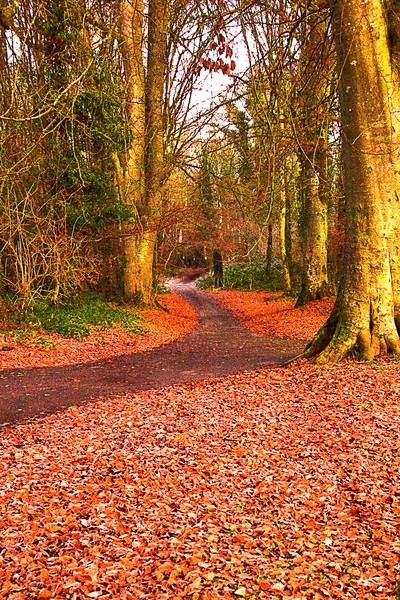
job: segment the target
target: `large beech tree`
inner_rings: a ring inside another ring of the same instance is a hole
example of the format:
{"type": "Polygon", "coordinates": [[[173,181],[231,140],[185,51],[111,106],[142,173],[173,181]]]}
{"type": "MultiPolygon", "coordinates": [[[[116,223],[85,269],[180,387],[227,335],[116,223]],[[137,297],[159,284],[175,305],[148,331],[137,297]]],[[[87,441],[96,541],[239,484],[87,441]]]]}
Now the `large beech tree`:
{"type": "Polygon", "coordinates": [[[312,341],[304,355],[308,357],[315,356],[318,363],[340,360],[356,346],[360,347],[361,357],[369,360],[381,353],[400,353],[400,342],[398,330],[400,323],[399,258],[400,172],[400,144],[399,62],[400,4],[397,0],[332,0],[330,4],[333,30],[337,52],[346,204],[345,211],[345,240],[343,277],[337,300],[329,319],[312,341]]]}
{"type": "Polygon", "coordinates": [[[148,6],[147,49],[147,65],[144,69],[143,56],[145,33],[143,12],[144,4],[142,0],[120,0],[120,14],[124,61],[127,84],[127,112],[131,130],[131,141],[125,160],[125,169],[121,165],[119,157],[115,155],[116,168],[119,187],[125,201],[131,206],[136,218],[136,225],[127,225],[124,240],[124,294],[129,299],[141,299],[146,305],[151,302],[153,294],[153,261],[159,221],[161,213],[164,160],[163,133],[164,128],[163,117],[164,81],[166,70],[167,50],[168,0],[150,0],[148,6]]]}
{"type": "MultiPolygon", "coordinates": [[[[133,213],[140,218],[145,202],[145,71],[143,61],[144,20],[143,13],[144,9],[143,0],[121,0],[119,5],[122,42],[122,49],[127,92],[126,111],[131,133],[131,141],[125,157],[125,165],[122,167],[118,153],[114,154],[119,192],[121,197],[131,208],[133,213]]],[[[123,242],[124,260],[124,268],[123,285],[125,297],[132,298],[142,292],[140,278],[139,249],[142,238],[136,231],[132,231],[132,224],[128,222],[125,226],[123,242]]]]}

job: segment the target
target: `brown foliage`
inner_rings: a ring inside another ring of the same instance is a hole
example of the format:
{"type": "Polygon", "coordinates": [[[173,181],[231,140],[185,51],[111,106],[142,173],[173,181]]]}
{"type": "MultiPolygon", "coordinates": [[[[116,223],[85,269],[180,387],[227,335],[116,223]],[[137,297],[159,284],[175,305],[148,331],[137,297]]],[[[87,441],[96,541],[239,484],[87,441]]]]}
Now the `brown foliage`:
{"type": "Polygon", "coordinates": [[[399,462],[398,436],[400,379],[398,367],[345,366],[321,370],[305,364],[237,376],[213,382],[153,391],[79,408],[2,431],[0,498],[1,517],[0,597],[12,600],[33,598],[206,599],[253,597],[269,599],[334,598],[394,600],[400,547],[399,462]]]}

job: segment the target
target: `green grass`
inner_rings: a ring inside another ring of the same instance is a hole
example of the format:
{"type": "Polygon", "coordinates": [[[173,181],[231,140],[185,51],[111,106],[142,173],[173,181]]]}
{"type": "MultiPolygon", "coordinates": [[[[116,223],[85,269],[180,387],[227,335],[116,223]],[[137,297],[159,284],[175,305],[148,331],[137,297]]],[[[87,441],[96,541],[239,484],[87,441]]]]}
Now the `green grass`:
{"type": "Polygon", "coordinates": [[[62,305],[52,305],[45,302],[39,302],[34,306],[31,321],[37,327],[45,331],[57,333],[63,336],[80,340],[88,336],[93,329],[105,329],[120,326],[133,333],[137,334],[145,332],[143,325],[143,318],[136,314],[128,307],[118,306],[99,297],[94,296],[77,301],[62,305]]]}

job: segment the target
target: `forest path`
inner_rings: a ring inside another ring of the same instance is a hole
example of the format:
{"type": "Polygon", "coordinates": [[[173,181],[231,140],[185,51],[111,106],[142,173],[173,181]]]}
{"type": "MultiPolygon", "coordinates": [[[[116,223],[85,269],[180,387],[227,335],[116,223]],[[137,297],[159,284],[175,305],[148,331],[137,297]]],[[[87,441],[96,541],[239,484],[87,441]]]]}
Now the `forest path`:
{"type": "Polygon", "coordinates": [[[0,425],[56,412],[72,405],[79,405],[105,398],[178,384],[184,384],[237,373],[258,367],[280,365],[299,352],[304,347],[304,342],[278,339],[254,334],[241,324],[232,312],[220,304],[217,300],[198,290],[193,282],[181,283],[172,283],[170,287],[193,305],[199,316],[199,326],[180,340],[144,353],[121,355],[93,362],[59,367],[43,367],[24,369],[19,368],[0,371],[0,425]]]}

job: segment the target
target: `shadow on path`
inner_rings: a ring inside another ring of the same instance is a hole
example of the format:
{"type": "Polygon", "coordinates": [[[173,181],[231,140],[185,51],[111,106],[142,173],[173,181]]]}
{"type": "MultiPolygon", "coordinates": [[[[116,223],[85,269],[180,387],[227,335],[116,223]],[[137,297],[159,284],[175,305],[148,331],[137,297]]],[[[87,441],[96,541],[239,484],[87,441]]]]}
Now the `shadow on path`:
{"type": "Polygon", "coordinates": [[[239,322],[232,312],[221,305],[218,301],[198,290],[193,283],[172,284],[172,289],[189,301],[199,314],[199,327],[180,340],[144,353],[123,355],[88,363],[56,367],[43,367],[0,371],[0,425],[58,411],[69,406],[82,404],[99,399],[177,384],[183,384],[236,373],[246,370],[269,365],[280,365],[303,349],[304,343],[255,335],[239,322]]]}

